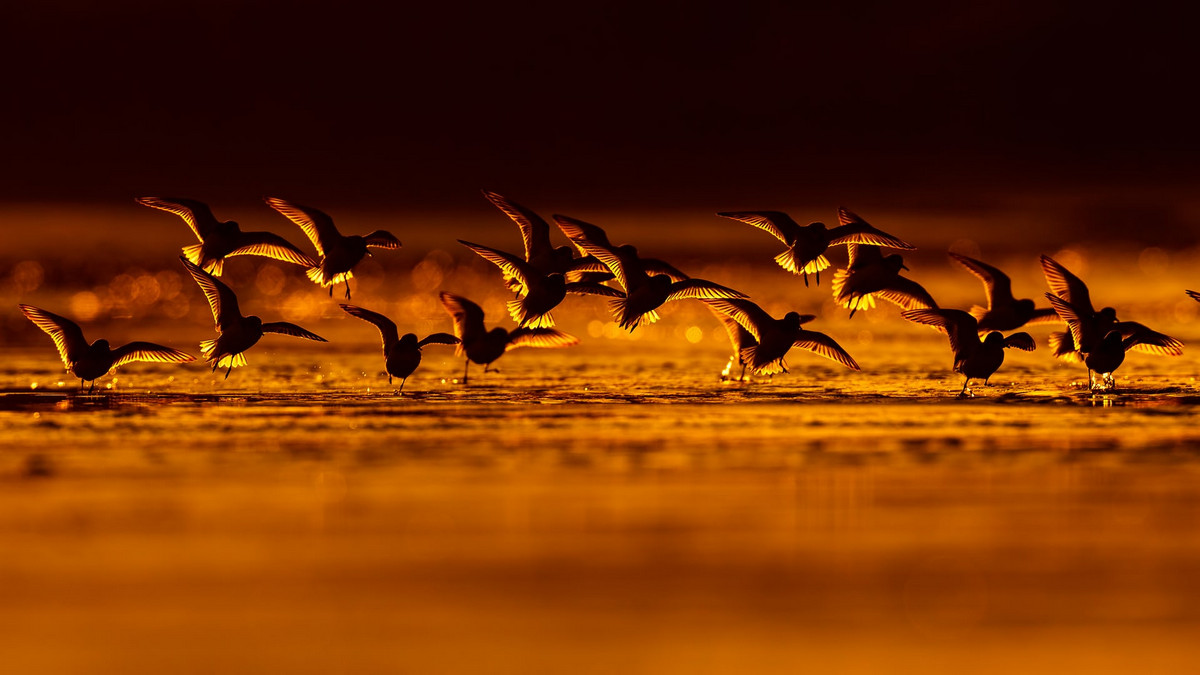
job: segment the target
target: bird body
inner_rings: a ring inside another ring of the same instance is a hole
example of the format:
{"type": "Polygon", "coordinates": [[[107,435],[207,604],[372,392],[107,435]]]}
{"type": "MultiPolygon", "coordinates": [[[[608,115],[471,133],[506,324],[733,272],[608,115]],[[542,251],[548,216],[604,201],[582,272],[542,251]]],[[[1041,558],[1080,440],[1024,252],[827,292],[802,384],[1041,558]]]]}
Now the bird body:
{"type": "Polygon", "coordinates": [[[968,386],[971,379],[983,379],[986,385],[989,379],[1003,365],[1005,348],[1015,348],[1031,352],[1037,347],[1029,333],[1019,332],[1006,337],[998,331],[990,331],[981,341],[977,319],[967,312],[955,309],[921,308],[903,311],[902,315],[905,319],[918,323],[931,326],[947,334],[953,354],[953,371],[964,375],[963,388],[958,395],[965,396],[970,393],[968,386]]]}
{"type": "Polygon", "coordinates": [[[86,381],[90,381],[94,390],[95,381],[113,369],[129,362],[185,363],[194,361],[195,357],[176,349],[148,342],[132,342],[115,349],[103,338],[88,344],[79,325],[69,319],[30,305],[20,304],[19,308],[27,318],[52,338],[66,369],[81,380],[81,386],[86,381]]]}
{"type": "Polygon", "coordinates": [[[710,308],[734,320],[747,334],[729,330],[739,362],[757,374],[770,375],[788,372],[785,357],[792,348],[804,349],[834,361],[852,370],[859,370],[859,366],[849,354],[831,338],[823,333],[805,330],[800,327],[816,318],[812,315],[801,315],[795,312],[789,312],[781,319],[775,319],[753,302],[745,299],[716,299],[705,301],[710,308]]]}
{"type": "Polygon", "coordinates": [[[468,383],[469,363],[474,362],[485,366],[485,374],[490,365],[509,350],[521,347],[559,348],[578,344],[579,339],[554,328],[518,328],[511,331],[498,327],[488,331],[484,323],[484,312],[477,304],[464,297],[442,291],[440,298],[444,308],[453,317],[455,336],[459,341],[456,353],[465,357],[463,383],[468,383]]]}

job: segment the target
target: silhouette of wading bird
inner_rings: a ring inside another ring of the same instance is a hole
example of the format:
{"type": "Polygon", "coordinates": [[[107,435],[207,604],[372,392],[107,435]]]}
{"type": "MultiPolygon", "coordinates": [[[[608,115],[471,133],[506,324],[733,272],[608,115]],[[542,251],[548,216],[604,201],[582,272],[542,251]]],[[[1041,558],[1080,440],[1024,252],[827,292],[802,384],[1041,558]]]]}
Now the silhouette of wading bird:
{"type": "Polygon", "coordinates": [[[555,348],[572,346],[579,343],[579,339],[554,328],[518,328],[511,331],[497,327],[488,332],[484,323],[484,312],[477,304],[463,297],[446,292],[440,292],[440,299],[445,309],[453,317],[455,335],[460,341],[456,353],[465,357],[463,384],[468,382],[470,361],[484,365],[484,373],[488,372],[488,367],[508,350],[525,347],[555,348]]]}
{"type": "Polygon", "coordinates": [[[613,298],[622,298],[625,294],[614,288],[593,282],[567,282],[563,273],[555,272],[545,274],[514,255],[488,247],[461,240],[457,241],[491,263],[495,264],[510,281],[510,286],[518,295],[518,299],[509,301],[506,306],[511,318],[521,327],[554,327],[554,320],[550,312],[562,302],[568,293],[577,294],[596,295],[613,298]]]}
{"type": "Polygon", "coordinates": [[[613,248],[602,228],[573,219],[554,216],[560,227],[572,242],[583,251],[594,256],[608,268],[624,290],[625,296],[612,300],[614,317],[621,327],[632,331],[644,320],[649,323],[657,321],[659,316],[655,310],[665,302],[682,299],[715,299],[748,297],[738,291],[701,279],[693,279],[669,266],[673,273],[655,273],[652,277],[650,272],[660,267],[640,258],[635,247],[628,245],[613,248]]]}
{"type": "Polygon", "coordinates": [[[822,222],[814,222],[802,227],[784,212],[770,211],[721,212],[716,215],[746,223],[769,233],[789,247],[773,259],[784,269],[794,274],[802,274],[807,288],[809,273],[815,274],[816,284],[820,284],[820,272],[831,265],[824,254],[830,247],[851,243],[871,245],[910,250],[916,247],[873,227],[852,212],[842,208],[839,212],[840,226],[830,229],[822,222]]]}
{"type": "Polygon", "coordinates": [[[92,382],[89,391],[94,391],[95,380],[105,375],[112,369],[131,362],[184,363],[194,361],[195,357],[176,349],[148,342],[132,342],[112,350],[107,340],[99,339],[89,345],[79,325],[69,319],[30,305],[18,304],[23,315],[51,337],[67,370],[80,379],[80,390],[86,381],[92,382]]]}
{"type": "MultiPolygon", "coordinates": [[[[547,222],[532,211],[496,193],[484,190],[483,194],[490,202],[504,213],[519,227],[524,245],[524,260],[530,267],[543,275],[562,274],[570,281],[587,281],[600,282],[613,278],[610,272],[592,256],[574,257],[575,248],[568,246],[554,247],[550,240],[550,228],[547,222]]],[[[515,280],[506,272],[505,280],[511,287],[516,285],[515,280]]]]}
{"type": "Polygon", "coordinates": [[[365,236],[354,235],[342,236],[328,215],[317,209],[298,205],[279,198],[265,198],[266,203],[301,228],[313,244],[320,258],[319,262],[308,269],[307,274],[310,279],[323,287],[328,287],[332,298],[333,286],[340,282],[345,282],[345,299],[351,298],[349,281],[353,276],[353,269],[365,256],[370,255],[367,249],[371,247],[393,250],[401,248],[401,242],[388,231],[376,230],[365,236]]]}
{"type": "Polygon", "coordinates": [[[950,346],[954,354],[953,371],[962,374],[964,378],[959,397],[970,395],[969,383],[971,379],[984,379],[984,385],[1003,363],[1005,348],[1014,348],[1032,352],[1036,346],[1032,337],[1026,332],[1015,333],[1006,337],[997,331],[988,332],[982,341],[979,337],[979,325],[975,317],[965,311],[954,309],[925,308],[903,311],[902,316],[909,321],[931,326],[947,334],[950,346]]]}
{"type": "Polygon", "coordinates": [[[192,263],[215,276],[222,276],[225,258],[244,255],[259,256],[296,264],[309,268],[315,266],[316,262],[282,237],[270,232],[242,232],[235,221],[218,221],[208,206],[200,201],[178,198],[141,197],[135,200],[140,204],[174,214],[185,220],[201,244],[183,247],[183,254],[192,263]]]}
{"type": "Polygon", "coordinates": [[[294,324],[286,322],[264,323],[258,316],[242,316],[236,296],[228,286],[181,256],[182,263],[204,293],[216,323],[217,338],[200,343],[202,352],[214,371],[220,367],[227,368],[224,380],[228,378],[232,368],[246,365],[246,360],[243,353],[258,342],[264,334],[275,333],[322,342],[327,340],[294,324]]]}
{"type": "Polygon", "coordinates": [[[907,270],[900,255],[894,254],[883,257],[878,246],[849,243],[847,247],[849,256],[848,268],[836,271],[832,284],[835,301],[850,310],[850,319],[857,311],[870,309],[875,306],[874,296],[878,296],[895,304],[905,310],[921,308],[937,308],[936,303],[922,285],[899,275],[900,270],[907,270]]]}
{"type": "Polygon", "coordinates": [[[976,305],[970,308],[970,313],[978,322],[979,332],[1014,330],[1028,324],[1058,322],[1058,316],[1053,308],[1038,309],[1032,299],[1014,299],[1010,278],[999,269],[967,256],[949,252],[949,256],[969,271],[983,283],[987,298],[987,306],[983,307],[976,305]]]}
{"type": "Polygon", "coordinates": [[[399,390],[402,394],[406,379],[416,370],[422,359],[422,347],[431,344],[457,345],[460,341],[457,337],[441,332],[431,334],[418,341],[417,336],[411,332],[400,337],[395,323],[383,315],[360,307],[346,304],[338,305],[350,315],[368,322],[376,326],[381,334],[385,359],[385,370],[391,385],[393,376],[403,379],[399,390]]]}
{"type": "MultiPolygon", "coordinates": [[[[734,344],[739,362],[756,374],[769,375],[788,372],[785,356],[793,348],[803,349],[824,357],[855,371],[861,369],[852,357],[833,339],[820,332],[804,330],[800,326],[815,319],[814,315],[801,315],[795,312],[789,312],[781,319],[775,319],[753,302],[743,299],[705,300],[711,308],[729,316],[753,338],[753,344],[749,344],[739,333],[734,344]]],[[[731,342],[735,334],[731,331],[731,342]]]]}

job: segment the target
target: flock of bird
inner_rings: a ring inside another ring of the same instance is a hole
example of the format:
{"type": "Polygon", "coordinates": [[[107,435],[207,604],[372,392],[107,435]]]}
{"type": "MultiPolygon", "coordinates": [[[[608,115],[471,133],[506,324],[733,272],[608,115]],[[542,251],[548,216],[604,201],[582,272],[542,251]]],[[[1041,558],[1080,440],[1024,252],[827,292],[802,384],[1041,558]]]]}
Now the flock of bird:
{"type": "MultiPolygon", "coordinates": [[[[817,317],[793,312],[776,319],[736,289],[689,276],[662,260],[641,257],[633,245],[614,246],[601,227],[562,215],[551,217],[572,246],[553,246],[549,223],[532,211],[493,192],[483,195],[517,224],[524,242],[524,256],[459,239],[460,243],[497,267],[514,297],[506,306],[516,328],[486,328],[482,309],[468,298],[442,291],[439,299],[454,323],[454,334],[401,335],[395,323],[382,314],[348,303],[338,304],[345,312],[374,325],[381,334],[387,375],[401,379],[400,392],[421,361],[422,348],[431,344],[455,345],[465,362],[462,383],[468,383],[470,362],[488,367],[508,350],[519,347],[567,347],[580,341],[556,328],[552,312],[570,293],[609,297],[615,321],[627,331],[658,320],[657,309],[667,302],[693,298],[705,302],[727,329],[734,351],[731,363],[755,374],[768,376],[788,371],[785,357],[793,347],[811,352],[858,371],[855,360],[827,334],[802,328],[817,317]]],[[[984,284],[988,304],[964,310],[941,308],[920,284],[901,275],[907,268],[900,253],[884,254],[883,249],[911,250],[916,247],[874,227],[850,210],[839,208],[836,228],[817,221],[803,227],[781,211],[727,212],[716,214],[763,229],[788,247],[774,259],[785,270],[820,285],[820,273],[832,265],[825,254],[838,245],[847,247],[849,264],[832,275],[834,300],[854,313],[874,308],[877,297],[900,306],[904,319],[945,332],[953,354],[953,371],[964,376],[960,396],[969,395],[971,379],[987,381],[1003,364],[1005,348],[1033,351],[1036,343],[1026,331],[1003,335],[1031,323],[1063,322],[1068,329],[1050,334],[1050,346],[1055,357],[1086,365],[1090,389],[1114,387],[1113,375],[1131,349],[1162,355],[1181,355],[1183,343],[1134,321],[1119,321],[1113,308],[1094,309],[1086,284],[1050,256],[1041,256],[1050,307],[1038,308],[1033,300],[1014,298],[1010,279],[1001,270],[965,255],[949,254],[984,284]]],[[[206,204],[192,199],[138,198],[140,204],[177,215],[186,222],[200,243],[184,247],[180,261],[205,295],[216,324],[216,337],[201,343],[201,352],[213,371],[246,365],[245,353],[266,334],[279,334],[324,342],[324,338],[296,324],[242,315],[235,292],[220,280],[226,258],[244,255],[261,256],[301,266],[313,282],[330,290],[343,283],[347,302],[354,268],[374,249],[399,249],[401,242],[382,229],[363,236],[341,234],[327,213],[278,198],[266,198],[266,203],[299,227],[314,246],[315,258],[273,232],[243,232],[235,221],[219,221],[206,204]]],[[[23,314],[52,338],[66,368],[84,385],[129,362],[187,363],[196,359],[186,352],[149,342],[133,342],[115,349],[102,339],[89,344],[74,321],[30,305],[20,304],[23,314]]],[[[1200,293],[1186,292],[1199,302],[1200,293]]]]}

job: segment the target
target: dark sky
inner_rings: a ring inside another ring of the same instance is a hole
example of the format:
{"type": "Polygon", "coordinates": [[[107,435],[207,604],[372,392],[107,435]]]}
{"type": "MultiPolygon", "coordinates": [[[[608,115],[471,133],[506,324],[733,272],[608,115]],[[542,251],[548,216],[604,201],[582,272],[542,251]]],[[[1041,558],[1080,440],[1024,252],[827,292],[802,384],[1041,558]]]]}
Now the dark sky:
{"type": "Polygon", "coordinates": [[[806,193],[860,191],[875,186],[910,187],[928,192],[1078,183],[1186,181],[1197,177],[1196,36],[1188,18],[1112,3],[1002,2],[873,3],[826,2],[814,10],[796,3],[606,2],[461,3],[243,2],[234,0],[77,2],[49,0],[6,11],[0,43],[6,102],[0,109],[4,159],[0,200],[108,201],[144,194],[186,195],[204,199],[254,199],[269,192],[315,203],[415,204],[436,207],[472,199],[485,187],[543,202],[552,196],[598,203],[674,203],[719,197],[732,205],[806,193]]]}

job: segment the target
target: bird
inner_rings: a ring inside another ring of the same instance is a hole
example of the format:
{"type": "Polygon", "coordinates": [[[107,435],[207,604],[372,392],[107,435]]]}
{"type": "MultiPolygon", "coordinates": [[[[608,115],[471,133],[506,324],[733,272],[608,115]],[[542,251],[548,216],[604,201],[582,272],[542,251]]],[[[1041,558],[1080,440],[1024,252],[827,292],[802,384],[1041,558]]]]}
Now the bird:
{"type": "Polygon", "coordinates": [[[242,316],[235,293],[224,283],[181,256],[180,260],[204,293],[215,321],[218,335],[215,339],[203,341],[200,345],[203,354],[212,367],[213,373],[219,367],[227,368],[224,379],[228,379],[232,368],[246,365],[244,352],[255,344],[266,334],[271,333],[287,335],[327,343],[327,339],[294,324],[286,322],[264,322],[257,316],[242,316]]]}
{"type": "Polygon", "coordinates": [[[1004,361],[1004,350],[1009,347],[1031,352],[1037,347],[1033,339],[1027,332],[1014,333],[1006,337],[999,331],[991,331],[980,341],[978,320],[969,313],[956,309],[921,308],[903,311],[901,316],[910,321],[934,327],[947,334],[950,346],[954,354],[953,371],[964,375],[963,386],[959,393],[960,398],[970,395],[969,383],[971,379],[983,379],[985,386],[1004,361]]]}
{"type": "Polygon", "coordinates": [[[1105,307],[1098,311],[1094,309],[1087,286],[1084,282],[1051,257],[1043,255],[1040,261],[1051,293],[1045,294],[1055,311],[1068,326],[1068,332],[1053,332],[1049,337],[1051,349],[1056,357],[1069,362],[1086,363],[1088,354],[1099,348],[1099,344],[1112,329],[1118,331],[1123,339],[1138,336],[1129,347],[1140,352],[1172,356],[1182,355],[1183,343],[1172,337],[1156,332],[1137,322],[1119,320],[1113,307],[1105,307]]]}
{"type": "Polygon", "coordinates": [[[353,277],[353,269],[365,256],[370,255],[367,249],[371,247],[393,250],[401,248],[401,242],[388,231],[376,230],[365,236],[354,235],[342,236],[330,217],[318,209],[299,205],[279,198],[268,197],[264,200],[271,207],[299,226],[312,242],[320,258],[319,262],[308,268],[307,275],[313,282],[329,289],[332,298],[333,286],[340,282],[345,282],[345,299],[351,299],[349,280],[353,277]]]}
{"type": "Polygon", "coordinates": [[[1152,330],[1137,322],[1117,322],[1110,324],[1104,319],[1088,319],[1075,305],[1052,293],[1046,293],[1047,298],[1063,321],[1067,322],[1073,344],[1081,346],[1077,350],[1084,365],[1088,368],[1089,390],[1097,389],[1095,374],[1101,375],[1101,384],[1106,388],[1113,388],[1115,384],[1112,374],[1123,362],[1127,351],[1132,349],[1165,356],[1177,356],[1182,354],[1183,343],[1174,338],[1152,330]],[[1097,337],[1097,332],[1104,331],[1103,337],[1097,337]]]}
{"type": "MultiPolygon", "coordinates": [[[[758,344],[755,336],[729,315],[715,308],[709,303],[705,303],[713,314],[722,324],[726,330],[733,348],[733,353],[721,375],[721,382],[730,379],[729,375],[735,364],[741,366],[741,371],[736,381],[741,382],[746,380],[747,361],[744,350],[758,344]]],[[[801,318],[809,317],[813,315],[805,315],[801,318]]]]}
{"type": "MultiPolygon", "coordinates": [[[[793,347],[807,350],[836,362],[852,370],[861,370],[854,359],[834,340],[823,333],[803,329],[799,326],[815,320],[815,316],[789,312],[781,319],[775,319],[753,302],[745,299],[716,299],[705,301],[710,307],[730,317],[753,338],[753,344],[747,344],[739,332],[735,345],[739,362],[748,367],[756,374],[771,375],[787,372],[786,355],[793,347]]],[[[735,337],[731,331],[731,342],[735,337]]]]}
{"type": "Polygon", "coordinates": [[[1200,292],[1189,290],[1184,291],[1187,295],[1195,300],[1200,301],[1200,292]]]}
{"type": "Polygon", "coordinates": [[[716,215],[752,225],[769,233],[789,247],[775,257],[775,261],[785,270],[795,274],[802,274],[807,288],[809,273],[815,274],[816,284],[820,284],[820,272],[831,265],[824,253],[831,247],[848,243],[865,244],[910,250],[916,247],[873,227],[854,213],[844,208],[839,208],[840,225],[830,230],[823,222],[814,222],[802,227],[786,213],[775,211],[720,212],[716,215]]]}
{"type": "Polygon", "coordinates": [[[964,267],[982,282],[987,296],[987,307],[976,305],[971,307],[970,314],[977,320],[979,332],[1015,330],[1025,325],[1058,321],[1058,316],[1053,308],[1036,308],[1035,303],[1032,299],[1014,299],[1010,278],[999,269],[971,257],[951,252],[949,256],[964,267]]]}
{"type": "Polygon", "coordinates": [[[456,353],[465,357],[463,384],[468,383],[469,366],[471,362],[484,365],[484,373],[488,372],[489,366],[509,350],[521,347],[555,348],[572,346],[579,343],[579,339],[554,328],[518,328],[511,331],[497,327],[488,332],[484,323],[484,312],[477,304],[464,297],[442,291],[439,296],[444,308],[454,320],[454,332],[459,341],[456,353]]]}
{"type": "Polygon", "coordinates": [[[832,284],[835,300],[841,305],[850,309],[850,319],[859,309],[866,310],[874,307],[876,295],[897,305],[905,310],[921,308],[936,308],[937,304],[925,289],[916,282],[901,276],[899,272],[907,269],[900,254],[882,255],[878,246],[849,243],[847,247],[849,258],[848,267],[835,272],[832,284]]]}
{"type": "MultiPolygon", "coordinates": [[[[591,256],[575,257],[575,248],[568,246],[554,247],[550,240],[550,227],[546,221],[531,210],[520,205],[495,192],[483,190],[484,197],[516,223],[521,233],[524,245],[524,259],[529,266],[545,275],[561,273],[570,281],[605,281],[613,277],[601,263],[591,256]]],[[[506,274],[506,282],[513,281],[506,274]]]]}
{"type": "Polygon", "coordinates": [[[509,301],[506,306],[511,317],[520,327],[548,328],[556,325],[550,311],[563,301],[567,293],[595,295],[614,298],[624,297],[624,293],[617,289],[590,281],[568,282],[562,272],[545,273],[514,255],[499,250],[459,239],[458,242],[484,259],[498,266],[505,276],[511,280],[510,286],[518,295],[517,299],[509,301]]]}
{"type": "Polygon", "coordinates": [[[270,232],[243,232],[236,221],[218,221],[205,203],[196,200],[177,198],[140,197],[135,200],[139,204],[178,215],[188,224],[200,243],[182,248],[184,255],[189,261],[215,276],[222,276],[225,259],[233,256],[254,255],[297,264],[308,268],[316,265],[315,261],[282,237],[270,232]]]}
{"type": "Polygon", "coordinates": [[[670,271],[656,271],[651,277],[651,271],[663,269],[640,258],[636,248],[630,245],[613,247],[602,229],[597,226],[561,216],[554,216],[560,227],[572,242],[583,251],[594,256],[610,270],[618,283],[624,290],[625,296],[613,299],[611,305],[615,318],[621,327],[633,331],[644,321],[652,323],[658,320],[657,308],[668,301],[684,299],[746,298],[745,294],[709,281],[691,278],[669,265],[670,271]]]}
{"type": "Polygon", "coordinates": [[[180,350],[148,342],[131,342],[115,349],[111,348],[108,340],[100,339],[88,344],[79,325],[70,319],[27,304],[18,304],[19,308],[25,317],[51,337],[67,370],[80,379],[81,391],[86,380],[92,382],[88,392],[94,391],[95,380],[105,375],[112,369],[131,362],[186,363],[194,361],[195,357],[180,350]]]}
{"type": "Polygon", "coordinates": [[[460,341],[457,337],[443,332],[432,333],[419,341],[414,333],[408,333],[400,337],[395,323],[383,315],[357,306],[346,304],[338,304],[342,309],[350,315],[368,322],[377,327],[381,335],[385,360],[385,370],[388,375],[389,384],[393,384],[393,376],[403,379],[398,392],[402,394],[406,380],[416,369],[422,360],[422,347],[431,344],[457,345],[460,341]]]}

